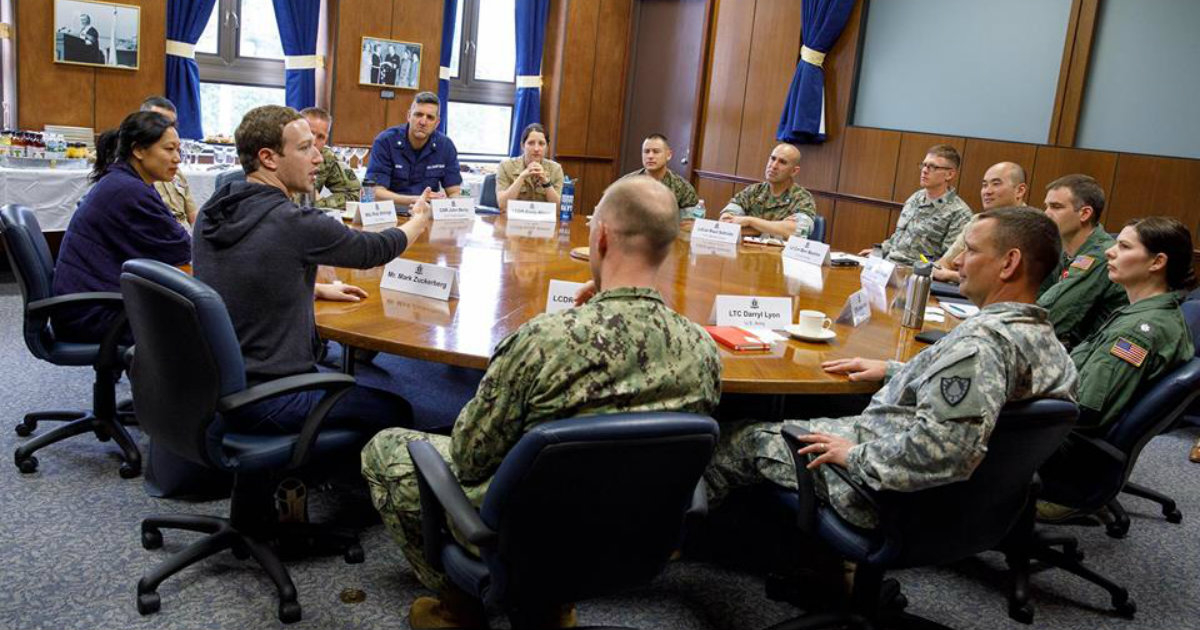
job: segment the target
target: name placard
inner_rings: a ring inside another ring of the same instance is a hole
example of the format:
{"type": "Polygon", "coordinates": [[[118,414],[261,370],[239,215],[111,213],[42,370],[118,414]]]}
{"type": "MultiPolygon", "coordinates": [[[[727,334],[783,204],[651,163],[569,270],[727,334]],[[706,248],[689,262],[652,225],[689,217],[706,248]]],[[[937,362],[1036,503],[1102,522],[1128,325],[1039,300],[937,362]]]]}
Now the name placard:
{"type": "Polygon", "coordinates": [[[723,243],[714,241],[702,240],[692,240],[690,243],[690,252],[693,256],[700,255],[709,255],[727,258],[736,258],[738,254],[738,247],[736,243],[723,243]]]}
{"type": "Polygon", "coordinates": [[[781,258],[781,265],[789,294],[796,294],[803,290],[819,292],[823,290],[825,271],[822,267],[789,258],[781,258]]]}
{"type": "Polygon", "coordinates": [[[704,240],[712,242],[727,243],[735,245],[741,240],[741,226],[737,224],[706,219],[695,219],[691,234],[693,240],[704,240]]]}
{"type": "Polygon", "coordinates": [[[347,212],[353,212],[353,223],[365,226],[389,223],[395,225],[397,221],[396,209],[393,199],[374,202],[347,202],[347,212]]]}
{"type": "Polygon", "coordinates": [[[380,283],[380,288],[404,292],[446,301],[451,297],[457,297],[458,271],[453,268],[397,258],[386,264],[380,283]]]}
{"type": "Polygon", "coordinates": [[[513,220],[511,216],[506,224],[505,231],[506,236],[518,238],[537,238],[542,239],[554,237],[556,234],[556,227],[554,223],[544,222],[534,222],[522,220],[513,220]]]}
{"type": "Polygon", "coordinates": [[[820,266],[828,265],[830,260],[830,246],[823,242],[799,238],[795,236],[790,236],[781,255],[785,257],[820,266]]]}
{"type": "Polygon", "coordinates": [[[468,220],[473,218],[476,204],[474,199],[470,197],[452,197],[454,198],[435,199],[431,200],[432,215],[434,220],[468,220]]]}
{"type": "Polygon", "coordinates": [[[512,200],[507,203],[507,213],[510,220],[538,222],[557,222],[557,207],[555,203],[517,200],[512,200]]]}
{"type": "Polygon", "coordinates": [[[836,320],[837,323],[848,324],[856,328],[871,319],[871,311],[870,302],[866,290],[864,289],[851,294],[836,320]]]}
{"type": "Polygon", "coordinates": [[[462,220],[462,219],[437,221],[430,227],[429,238],[430,241],[456,241],[461,237],[471,233],[474,226],[473,219],[462,220]]]}
{"type": "Polygon", "coordinates": [[[585,285],[582,283],[552,279],[550,279],[545,313],[554,313],[570,309],[574,306],[575,294],[585,285]]]}
{"type": "Polygon", "coordinates": [[[449,326],[453,320],[450,303],[444,301],[392,291],[385,291],[381,293],[385,317],[395,319],[439,326],[449,326]]]}
{"type": "Polygon", "coordinates": [[[870,257],[864,260],[863,267],[860,277],[862,284],[873,284],[882,287],[887,287],[896,270],[896,264],[892,262],[879,258],[870,257]]]}
{"type": "Polygon", "coordinates": [[[792,299],[788,297],[770,297],[717,295],[714,304],[716,326],[761,326],[774,329],[782,328],[792,324],[792,299]]]}

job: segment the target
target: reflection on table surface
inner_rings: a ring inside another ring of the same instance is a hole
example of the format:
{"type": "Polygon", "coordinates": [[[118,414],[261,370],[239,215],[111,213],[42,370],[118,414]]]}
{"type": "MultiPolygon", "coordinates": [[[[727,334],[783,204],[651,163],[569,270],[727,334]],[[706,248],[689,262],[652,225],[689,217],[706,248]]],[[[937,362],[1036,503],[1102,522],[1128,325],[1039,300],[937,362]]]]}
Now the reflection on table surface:
{"type": "MultiPolygon", "coordinates": [[[[545,310],[550,279],[585,282],[591,278],[589,263],[569,257],[572,247],[587,246],[587,220],[579,215],[569,224],[547,224],[533,228],[509,225],[503,216],[488,216],[466,223],[436,225],[408,248],[403,258],[458,268],[460,297],[445,301],[379,289],[382,267],[369,270],[336,269],[336,278],[365,288],[371,296],[359,303],[317,302],[317,325],[322,336],[348,345],[466,367],[484,369],[495,345],[522,324],[545,310]]],[[[710,324],[715,295],[793,296],[793,310],[816,309],[836,319],[849,295],[860,288],[859,268],[818,268],[782,258],[780,247],[742,244],[731,248],[691,242],[690,233],[682,232],[660,273],[657,286],[669,306],[699,324],[710,324]]],[[[918,331],[901,327],[899,310],[873,312],[871,321],[857,328],[834,323],[837,338],[826,344],[791,340],[775,344],[770,352],[733,352],[721,347],[724,391],[756,393],[871,393],[879,384],[849,382],[845,377],[820,370],[821,361],[854,356],[905,361],[927,345],[912,339],[918,331]]],[[[955,324],[952,318],[945,324],[926,322],[926,329],[947,329],[955,324]]],[[[899,289],[888,288],[889,305],[899,289]]]]}

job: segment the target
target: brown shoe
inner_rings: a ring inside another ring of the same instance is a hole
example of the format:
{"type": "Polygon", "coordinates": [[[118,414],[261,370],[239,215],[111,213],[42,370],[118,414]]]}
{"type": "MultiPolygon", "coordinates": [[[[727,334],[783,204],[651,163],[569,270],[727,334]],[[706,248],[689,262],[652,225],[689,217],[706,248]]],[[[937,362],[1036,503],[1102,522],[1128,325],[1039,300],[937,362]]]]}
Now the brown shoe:
{"type": "Polygon", "coordinates": [[[418,597],[411,606],[409,613],[409,626],[414,629],[452,628],[479,629],[486,629],[488,625],[487,618],[481,607],[463,606],[452,606],[435,597],[418,597]]]}
{"type": "Polygon", "coordinates": [[[1197,440],[1196,444],[1191,449],[1189,457],[1190,461],[1197,463],[1200,463],[1200,440],[1197,440]]]}

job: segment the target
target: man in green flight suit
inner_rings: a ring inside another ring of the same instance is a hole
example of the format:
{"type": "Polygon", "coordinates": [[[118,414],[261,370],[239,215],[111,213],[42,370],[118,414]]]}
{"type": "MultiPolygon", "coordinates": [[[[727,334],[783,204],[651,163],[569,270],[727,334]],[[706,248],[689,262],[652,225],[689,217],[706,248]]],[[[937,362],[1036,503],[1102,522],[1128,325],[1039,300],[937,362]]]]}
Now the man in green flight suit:
{"type": "Polygon", "coordinates": [[[300,112],[307,120],[314,136],[314,145],[322,155],[323,161],[319,168],[314,186],[314,193],[318,196],[315,200],[314,207],[332,209],[344,209],[348,201],[357,201],[361,190],[361,184],[351,169],[339,162],[333,152],[326,145],[333,119],[327,111],[319,107],[309,107],[300,112]],[[331,194],[325,197],[318,197],[323,190],[328,190],[331,194]]]}
{"type": "MultiPolygon", "coordinates": [[[[369,484],[374,504],[422,583],[438,593],[438,598],[422,597],[413,602],[409,615],[410,627],[486,627],[486,616],[478,601],[471,600],[423,559],[418,485],[407,443],[426,439],[440,452],[474,504],[481,504],[493,474],[524,433],[540,423],[580,416],[624,412],[669,410],[711,415],[719,399],[721,362],[714,342],[705,330],[667,307],[654,285],[658,271],[673,245],[679,230],[678,210],[671,191],[648,177],[620,180],[610,186],[597,206],[590,226],[589,257],[593,278],[579,293],[575,309],[536,316],[498,344],[474,398],[461,411],[449,437],[404,430],[379,432],[362,451],[362,472],[369,484]]],[[[573,627],[574,608],[555,609],[546,613],[546,627],[573,627]]]]}
{"type": "Polygon", "coordinates": [[[1054,271],[1043,284],[1037,303],[1048,311],[1058,337],[1069,350],[1099,329],[1114,311],[1129,303],[1125,291],[1108,278],[1105,267],[1105,253],[1115,242],[1098,221],[1106,203],[1104,191],[1093,177],[1081,174],[1071,174],[1053,181],[1046,188],[1045,211],[1058,227],[1062,242],[1062,257],[1054,271]]]}

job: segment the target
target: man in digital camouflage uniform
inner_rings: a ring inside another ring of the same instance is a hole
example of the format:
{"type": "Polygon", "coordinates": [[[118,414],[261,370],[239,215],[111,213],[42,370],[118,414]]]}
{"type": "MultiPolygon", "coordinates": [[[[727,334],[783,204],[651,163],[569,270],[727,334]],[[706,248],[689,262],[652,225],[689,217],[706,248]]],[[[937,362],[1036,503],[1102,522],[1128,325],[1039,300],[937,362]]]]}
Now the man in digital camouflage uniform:
{"type": "Polygon", "coordinates": [[[327,146],[332,119],[327,111],[318,107],[310,107],[300,111],[308,122],[315,139],[314,145],[321,153],[323,161],[319,168],[313,190],[317,196],[314,203],[314,207],[330,209],[345,209],[347,201],[358,201],[361,189],[361,185],[352,169],[338,161],[334,153],[327,146]],[[318,197],[324,189],[332,194],[322,197],[318,197]]]}
{"type": "Polygon", "coordinates": [[[721,212],[719,219],[724,222],[732,222],[763,234],[778,236],[785,239],[797,233],[798,228],[807,236],[811,231],[816,211],[813,195],[793,181],[800,171],[801,152],[794,145],[782,142],[771,151],[765,170],[765,181],[747,187],[734,196],[721,212]]]}
{"type": "Polygon", "coordinates": [[[1033,303],[1041,280],[1058,258],[1058,242],[1053,224],[1043,214],[1031,209],[1005,208],[982,213],[968,232],[967,249],[961,257],[962,292],[982,310],[907,363],[853,358],[824,363],[826,371],[849,374],[850,380],[883,381],[884,385],[859,416],[751,424],[724,433],[706,477],[712,501],[718,501],[735,488],[768,481],[787,488],[796,488],[794,464],[780,430],[790,424],[810,431],[801,453],[814,455],[809,467],[818,468],[817,486],[840,515],[858,527],[875,528],[878,517],[853,491],[824,465],[841,466],[862,483],[875,490],[914,491],[967,479],[985,456],[987,442],[1002,407],[1009,402],[1035,398],[1072,399],[1078,373],[1065,350],[1056,342],[1046,311],[1033,303]]]}
{"type": "MultiPolygon", "coordinates": [[[[362,472],[370,486],[373,502],[422,583],[439,593],[439,599],[424,597],[415,600],[408,619],[412,627],[484,627],[483,610],[423,560],[417,477],[406,447],[410,441],[427,440],[442,454],[471,500],[478,506],[498,465],[526,431],[540,423],[579,416],[624,412],[669,410],[711,415],[719,399],[721,363],[714,342],[703,329],[667,307],[654,287],[656,274],[678,235],[678,213],[672,194],[664,186],[645,177],[614,182],[597,206],[591,225],[589,248],[593,280],[579,293],[576,309],[536,316],[498,344],[475,396],[462,410],[449,437],[408,430],[382,430],[362,451],[362,472]]],[[[547,612],[549,627],[573,625],[573,607],[547,612]]]]}
{"type": "Polygon", "coordinates": [[[650,176],[668,188],[674,195],[681,219],[693,219],[692,212],[699,202],[695,188],[686,180],[667,167],[674,156],[666,136],[654,132],[643,141],[641,155],[643,167],[622,177],[650,176]]]}

